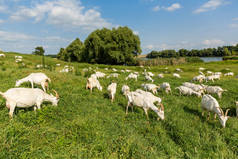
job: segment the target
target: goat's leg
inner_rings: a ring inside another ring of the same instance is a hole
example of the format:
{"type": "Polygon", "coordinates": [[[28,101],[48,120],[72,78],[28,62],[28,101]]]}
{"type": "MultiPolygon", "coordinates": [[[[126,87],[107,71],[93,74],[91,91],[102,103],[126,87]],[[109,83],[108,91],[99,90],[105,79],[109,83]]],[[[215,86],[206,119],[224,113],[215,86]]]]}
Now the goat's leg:
{"type": "Polygon", "coordinates": [[[41,85],[44,92],[46,92],[45,86],[45,82],[42,82],[41,85]]]}
{"type": "Polygon", "coordinates": [[[130,103],[129,100],[126,108],[126,116],[128,113],[128,108],[130,105],[130,103]]]}
{"type": "Polygon", "coordinates": [[[34,87],[34,85],[32,80],[29,82],[31,82],[32,90],[34,87]]]}
{"type": "Polygon", "coordinates": [[[37,101],[37,103],[36,104],[38,109],[41,109],[41,104],[42,102],[41,101],[37,101]]]}
{"type": "Polygon", "coordinates": [[[13,115],[16,105],[16,103],[11,103],[10,106],[9,116],[12,120],[13,117],[13,115]]]}
{"type": "Polygon", "coordinates": [[[148,110],[145,108],[144,107],[144,111],[147,117],[147,120],[149,120],[148,114],[148,110]]]}
{"type": "Polygon", "coordinates": [[[214,117],[214,121],[216,119],[216,115],[217,115],[215,112],[214,117]]]}
{"type": "Polygon", "coordinates": [[[208,112],[208,115],[207,120],[210,120],[210,112],[208,112]]]}

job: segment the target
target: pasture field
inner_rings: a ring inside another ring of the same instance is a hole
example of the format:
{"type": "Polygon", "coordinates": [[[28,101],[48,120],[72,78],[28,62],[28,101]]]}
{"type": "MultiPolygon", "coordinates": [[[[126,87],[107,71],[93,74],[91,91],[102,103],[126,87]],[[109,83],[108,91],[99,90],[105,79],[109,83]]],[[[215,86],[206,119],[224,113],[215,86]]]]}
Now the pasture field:
{"type": "MultiPolygon", "coordinates": [[[[238,61],[228,61],[208,63],[190,64],[175,66],[168,66],[168,73],[165,74],[165,78],[161,79],[154,77],[155,84],[159,84],[163,82],[170,82],[173,94],[157,93],[165,107],[165,121],[158,121],[155,112],[149,111],[149,120],[147,120],[143,110],[135,106],[133,113],[129,107],[129,112],[126,117],[125,110],[128,101],[120,92],[122,85],[127,83],[132,91],[141,88],[141,83],[150,83],[145,81],[144,76],[140,74],[138,81],[130,80],[126,81],[125,78],[129,73],[125,73],[117,72],[120,74],[119,78],[98,79],[103,87],[102,93],[96,89],[91,93],[85,89],[87,76],[91,73],[86,73],[82,72],[83,68],[91,67],[109,75],[113,71],[109,68],[124,69],[128,69],[142,72],[143,68],[137,67],[94,65],[79,63],[72,63],[75,69],[75,73],[59,73],[59,70],[63,68],[67,63],[50,58],[46,58],[46,64],[53,66],[49,69],[35,69],[35,65],[41,63],[41,57],[30,55],[22,55],[25,66],[15,63],[15,53],[6,53],[7,58],[0,58],[0,91],[4,92],[10,88],[14,87],[16,80],[24,77],[33,72],[44,72],[51,78],[50,93],[54,88],[58,92],[61,98],[56,108],[49,103],[44,103],[41,110],[34,112],[33,108],[25,109],[17,109],[12,120],[9,119],[8,110],[5,106],[5,100],[0,96],[0,158],[6,159],[9,158],[57,158],[61,159],[72,158],[157,158],[226,158],[233,159],[238,158],[238,119],[235,112],[235,101],[238,101],[238,80],[234,77],[222,77],[221,80],[213,83],[208,83],[208,85],[218,85],[227,90],[221,99],[214,95],[223,110],[229,108],[231,117],[227,122],[226,128],[222,128],[218,119],[206,121],[206,117],[202,117],[200,105],[201,99],[196,97],[180,96],[178,92],[174,88],[186,81],[190,81],[198,72],[198,67],[204,67],[211,71],[227,72],[226,67],[238,75],[238,61]],[[108,97],[106,88],[112,80],[118,83],[115,102],[111,103],[108,97]],[[172,75],[176,68],[181,68],[184,72],[180,74],[182,78],[178,79],[173,78],[172,75]],[[53,67],[56,63],[60,63],[62,67],[53,67]],[[107,71],[103,70],[106,67],[110,69],[107,71]]],[[[166,66],[157,66],[147,70],[156,74],[164,72],[166,66]]],[[[21,86],[30,87],[30,83],[26,83],[21,86]]]]}

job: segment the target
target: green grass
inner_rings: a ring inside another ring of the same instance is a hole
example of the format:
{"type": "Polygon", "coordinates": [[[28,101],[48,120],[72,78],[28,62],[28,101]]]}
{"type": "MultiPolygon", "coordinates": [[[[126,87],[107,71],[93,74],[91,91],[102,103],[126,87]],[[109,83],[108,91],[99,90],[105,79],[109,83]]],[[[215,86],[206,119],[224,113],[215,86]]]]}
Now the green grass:
{"type": "MultiPolygon", "coordinates": [[[[102,92],[95,89],[91,95],[89,90],[85,90],[86,78],[87,74],[83,73],[82,69],[86,67],[99,68],[101,72],[111,73],[111,71],[104,71],[104,67],[121,69],[125,69],[125,66],[117,66],[95,65],[72,63],[78,72],[74,73],[57,73],[67,63],[46,57],[46,64],[54,66],[57,63],[61,63],[61,67],[53,69],[35,69],[35,65],[41,63],[41,58],[33,55],[23,55],[23,62],[27,65],[23,68],[20,64],[16,64],[14,59],[15,53],[7,53],[7,58],[0,60],[0,91],[4,92],[15,85],[15,81],[26,76],[30,73],[40,71],[44,72],[51,78],[52,82],[49,88],[57,90],[61,97],[57,108],[48,103],[44,103],[41,110],[33,111],[33,108],[25,109],[17,109],[13,120],[9,120],[8,110],[5,106],[5,100],[0,96],[0,158],[63,158],[164,158],[238,158],[238,120],[235,116],[235,101],[238,100],[238,79],[231,77],[225,77],[221,80],[214,83],[208,83],[211,85],[218,85],[227,90],[221,100],[215,96],[223,109],[231,109],[229,114],[231,117],[227,122],[226,128],[222,128],[218,120],[214,120],[206,121],[206,118],[201,116],[201,112],[200,105],[201,99],[194,97],[179,96],[179,93],[173,89],[184,82],[191,80],[193,76],[198,75],[198,67],[205,67],[212,71],[224,71],[227,67],[238,75],[238,62],[230,61],[172,66],[168,66],[168,74],[165,74],[165,79],[154,78],[156,84],[164,82],[170,82],[172,89],[172,95],[167,95],[161,92],[159,94],[165,106],[165,121],[157,121],[155,112],[149,111],[150,120],[148,121],[142,109],[135,107],[134,112],[129,109],[128,117],[125,114],[126,99],[120,92],[121,88],[123,84],[128,84],[132,90],[139,89],[141,84],[145,82],[144,77],[140,76],[138,82],[124,80],[128,73],[120,75],[118,79],[113,79],[118,84],[115,102],[112,104],[108,98],[106,88],[110,83],[112,79],[101,79],[99,80],[103,88],[102,92]],[[174,79],[171,74],[176,68],[180,68],[185,71],[181,74],[182,79],[174,79]]],[[[153,67],[149,70],[157,74],[163,72],[166,66],[161,66],[157,67],[153,67]]],[[[132,70],[139,71],[144,71],[139,67],[126,67],[132,70]]],[[[22,86],[31,87],[27,83],[22,86]]]]}

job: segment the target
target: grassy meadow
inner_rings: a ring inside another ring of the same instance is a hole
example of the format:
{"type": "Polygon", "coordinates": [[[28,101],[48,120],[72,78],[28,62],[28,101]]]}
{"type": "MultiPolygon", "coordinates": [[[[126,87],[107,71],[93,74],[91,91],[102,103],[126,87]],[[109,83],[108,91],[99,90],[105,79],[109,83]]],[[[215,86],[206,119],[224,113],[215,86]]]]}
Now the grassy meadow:
{"type": "MultiPolygon", "coordinates": [[[[44,103],[41,110],[34,112],[33,108],[25,109],[16,109],[13,120],[9,120],[8,110],[5,106],[5,100],[0,96],[0,158],[6,159],[9,158],[50,158],[54,159],[79,158],[133,158],[137,159],[142,158],[227,158],[232,159],[238,158],[238,118],[236,118],[235,105],[235,101],[238,101],[238,79],[234,77],[223,77],[218,81],[208,83],[208,85],[217,85],[229,91],[224,92],[222,99],[214,95],[223,110],[230,108],[229,114],[231,117],[227,122],[226,128],[222,128],[218,119],[206,121],[206,117],[202,117],[200,105],[201,99],[196,97],[180,96],[178,92],[174,88],[186,81],[190,81],[198,72],[198,67],[204,67],[211,71],[229,72],[225,69],[228,68],[237,75],[238,73],[238,61],[233,61],[213,62],[209,63],[189,64],[174,66],[168,66],[168,73],[165,73],[165,78],[161,79],[154,77],[155,84],[159,84],[163,82],[169,82],[172,89],[172,95],[159,92],[158,96],[162,98],[162,102],[165,107],[165,121],[158,121],[155,112],[149,111],[149,120],[147,120],[143,110],[135,106],[133,113],[129,107],[129,112],[126,117],[125,110],[128,101],[120,92],[123,84],[127,84],[132,91],[141,88],[141,83],[150,83],[145,81],[144,76],[140,74],[138,81],[131,80],[125,81],[125,77],[130,73],[122,73],[118,70],[119,78],[99,79],[100,83],[103,87],[102,93],[95,88],[92,94],[85,88],[87,76],[91,73],[84,73],[81,69],[91,67],[107,74],[108,75],[113,72],[110,68],[123,69],[129,69],[135,71],[142,72],[143,68],[131,66],[130,67],[122,66],[93,65],[81,63],[70,63],[75,67],[75,72],[71,73],[58,73],[61,68],[68,63],[55,59],[46,57],[46,65],[50,65],[49,69],[36,69],[35,65],[41,63],[41,57],[32,55],[22,55],[25,66],[15,63],[14,57],[17,53],[6,53],[6,58],[0,58],[0,91],[4,92],[10,88],[14,88],[16,80],[24,77],[33,72],[44,72],[51,80],[49,94],[54,88],[58,92],[61,98],[56,108],[49,103],[44,103]],[[112,80],[118,84],[115,102],[111,103],[108,97],[106,88],[112,80]],[[182,79],[176,79],[171,76],[176,68],[181,68],[184,72],[180,73],[182,79]],[[59,68],[54,66],[58,63],[62,64],[59,68]],[[107,67],[108,71],[103,70],[107,67]]],[[[165,72],[165,66],[156,66],[146,70],[156,74],[165,72]]],[[[29,83],[25,83],[21,87],[31,87],[29,83]]]]}

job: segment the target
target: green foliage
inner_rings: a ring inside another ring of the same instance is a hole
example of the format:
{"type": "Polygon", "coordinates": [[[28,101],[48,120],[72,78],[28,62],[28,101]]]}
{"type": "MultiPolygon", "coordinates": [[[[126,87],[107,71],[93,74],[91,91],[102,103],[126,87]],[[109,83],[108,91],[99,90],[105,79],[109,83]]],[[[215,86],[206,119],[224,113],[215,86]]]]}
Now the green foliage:
{"type": "Polygon", "coordinates": [[[168,50],[156,51],[152,51],[145,57],[150,58],[155,58],[159,57],[163,58],[180,57],[202,57],[223,56],[238,55],[238,45],[236,46],[228,46],[218,47],[217,49],[213,48],[209,48],[200,50],[193,49],[191,50],[181,49],[177,51],[173,50],[168,50]]]}
{"type": "Polygon", "coordinates": [[[186,61],[189,63],[203,63],[203,60],[198,57],[186,57],[186,61]]]}
{"type": "Polygon", "coordinates": [[[136,56],[141,53],[140,42],[140,40],[138,36],[134,34],[132,30],[127,27],[119,27],[116,29],[114,28],[111,30],[104,28],[103,29],[92,32],[84,42],[85,48],[83,59],[85,61],[90,63],[109,64],[135,64],[135,56],[136,56]]]}
{"type": "Polygon", "coordinates": [[[36,47],[34,52],[32,52],[32,54],[37,55],[43,56],[45,52],[44,48],[42,46],[38,46],[36,47]]]}
{"type": "Polygon", "coordinates": [[[84,46],[82,42],[81,42],[79,38],[76,38],[71,44],[64,49],[65,48],[61,48],[59,54],[58,52],[57,58],[62,60],[71,62],[74,61],[78,61],[78,62],[82,61],[81,58],[84,46]]]}

